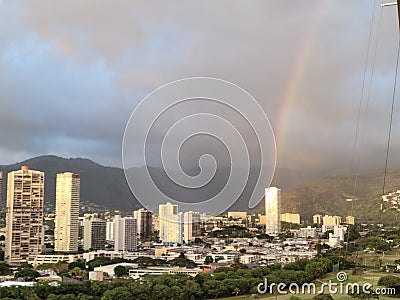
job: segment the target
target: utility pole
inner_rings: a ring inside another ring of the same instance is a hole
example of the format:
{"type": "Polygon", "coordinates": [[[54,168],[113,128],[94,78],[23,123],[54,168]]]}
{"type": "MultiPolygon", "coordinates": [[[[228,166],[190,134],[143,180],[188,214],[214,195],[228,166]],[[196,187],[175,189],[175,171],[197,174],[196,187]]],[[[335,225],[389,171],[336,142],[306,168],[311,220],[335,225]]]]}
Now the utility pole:
{"type": "Polygon", "coordinates": [[[400,29],[400,0],[396,0],[398,1],[390,2],[385,2],[381,4],[381,7],[390,6],[392,6],[397,5],[398,16],[399,26],[399,31],[400,29]]]}

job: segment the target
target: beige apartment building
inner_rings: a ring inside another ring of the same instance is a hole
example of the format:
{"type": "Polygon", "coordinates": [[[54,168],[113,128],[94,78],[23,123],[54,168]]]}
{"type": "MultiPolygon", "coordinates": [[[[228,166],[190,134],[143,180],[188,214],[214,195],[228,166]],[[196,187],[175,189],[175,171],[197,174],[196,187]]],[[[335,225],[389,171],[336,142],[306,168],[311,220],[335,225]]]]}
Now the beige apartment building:
{"type": "Polygon", "coordinates": [[[18,264],[34,260],[36,256],[42,252],[44,241],[43,218],[44,190],[44,173],[39,171],[30,170],[28,166],[24,166],[19,170],[8,173],[7,196],[5,256],[5,260],[9,263],[14,264],[18,264]]]}
{"type": "Polygon", "coordinates": [[[280,213],[281,205],[281,189],[274,187],[270,187],[265,189],[265,207],[266,225],[265,223],[266,229],[266,233],[269,235],[278,235],[281,230],[281,211],[280,213]]]}
{"type": "Polygon", "coordinates": [[[3,176],[1,171],[0,173],[0,198],[1,200],[2,190],[2,176],[3,176]]]}
{"type": "Polygon", "coordinates": [[[184,213],[183,232],[183,240],[185,243],[189,243],[193,241],[194,241],[195,237],[199,236],[200,234],[200,213],[198,212],[189,211],[184,213]]]}
{"type": "Polygon", "coordinates": [[[153,220],[153,216],[152,212],[146,210],[142,208],[134,212],[134,217],[137,221],[137,231],[141,240],[145,240],[150,238],[153,231],[153,226],[152,224],[153,220]]]}
{"type": "Polygon", "coordinates": [[[56,183],[56,205],[55,228],[54,232],[55,244],[55,252],[78,252],[79,218],[80,188],[80,175],[67,172],[63,173],[57,174],[56,183]]]}
{"type": "Polygon", "coordinates": [[[301,220],[300,215],[299,213],[283,213],[285,214],[281,214],[281,221],[284,222],[296,224],[300,224],[301,220]]]}
{"type": "Polygon", "coordinates": [[[137,220],[132,217],[125,217],[123,218],[119,215],[114,215],[114,251],[133,251],[137,250],[137,220]]]}
{"type": "Polygon", "coordinates": [[[98,218],[91,218],[83,220],[84,227],[83,232],[84,230],[84,250],[104,250],[106,242],[106,221],[98,218]]]}
{"type": "Polygon", "coordinates": [[[174,205],[169,202],[168,203],[159,205],[159,221],[160,225],[159,234],[160,240],[164,243],[182,243],[182,224],[183,218],[182,214],[178,214],[178,205],[174,205]]]}

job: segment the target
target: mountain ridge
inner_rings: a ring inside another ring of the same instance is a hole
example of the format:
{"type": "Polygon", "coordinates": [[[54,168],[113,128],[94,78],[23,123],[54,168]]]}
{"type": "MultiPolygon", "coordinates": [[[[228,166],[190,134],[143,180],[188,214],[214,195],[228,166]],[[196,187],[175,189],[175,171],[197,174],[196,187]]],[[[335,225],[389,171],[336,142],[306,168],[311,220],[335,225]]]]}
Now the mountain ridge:
{"type": "MultiPolygon", "coordinates": [[[[353,203],[354,217],[364,222],[375,222],[379,221],[377,217],[380,203],[383,178],[383,171],[367,171],[357,176],[356,196],[354,193],[354,187],[355,177],[346,175],[347,170],[332,171],[324,170],[301,170],[277,169],[271,185],[282,189],[282,212],[299,212],[303,220],[311,221],[313,214],[319,213],[340,215],[344,217],[350,214],[351,204],[345,199],[358,198],[353,203]],[[325,174],[334,174],[329,177],[325,174]]],[[[14,164],[0,165],[0,169],[3,173],[2,203],[4,206],[8,172],[20,169],[22,165],[27,165],[31,168],[45,172],[45,203],[55,204],[55,181],[57,173],[66,172],[73,172],[81,175],[81,201],[94,203],[109,209],[130,210],[139,209],[141,205],[134,196],[127,183],[123,169],[116,167],[102,165],[87,158],[64,158],[54,155],[43,155],[25,160],[14,164]]],[[[394,169],[388,171],[386,190],[389,192],[400,188],[400,169],[394,169]]],[[[240,199],[230,210],[247,210],[247,199],[240,199]]],[[[388,219],[393,219],[398,214],[389,210],[382,216],[389,215],[388,219]]],[[[263,201],[258,207],[259,212],[263,210],[263,201]]],[[[152,167],[152,171],[161,172],[161,170],[152,167]]]]}

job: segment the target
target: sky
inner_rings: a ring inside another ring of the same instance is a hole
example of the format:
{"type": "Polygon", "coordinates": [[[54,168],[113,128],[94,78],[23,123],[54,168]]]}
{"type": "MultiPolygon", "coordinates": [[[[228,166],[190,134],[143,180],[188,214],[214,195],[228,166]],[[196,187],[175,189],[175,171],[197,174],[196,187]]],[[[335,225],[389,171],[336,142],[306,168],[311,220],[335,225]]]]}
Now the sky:
{"type": "MultiPolygon", "coordinates": [[[[361,168],[384,168],[389,121],[396,66],[396,57],[399,38],[396,7],[381,8],[379,1],[310,0],[192,1],[85,1],[69,0],[10,1],[0,0],[0,164],[11,164],[39,155],[52,154],[64,157],[84,157],[108,166],[121,166],[122,139],[127,121],[138,103],[150,92],[169,82],[188,77],[204,76],[225,79],[245,89],[258,101],[269,118],[276,139],[277,167],[295,169],[332,169],[345,168],[357,162],[361,168]],[[356,137],[358,113],[360,107],[360,120],[356,137]]],[[[393,119],[393,128],[390,148],[389,167],[400,167],[400,109],[397,95],[393,119]]]]}

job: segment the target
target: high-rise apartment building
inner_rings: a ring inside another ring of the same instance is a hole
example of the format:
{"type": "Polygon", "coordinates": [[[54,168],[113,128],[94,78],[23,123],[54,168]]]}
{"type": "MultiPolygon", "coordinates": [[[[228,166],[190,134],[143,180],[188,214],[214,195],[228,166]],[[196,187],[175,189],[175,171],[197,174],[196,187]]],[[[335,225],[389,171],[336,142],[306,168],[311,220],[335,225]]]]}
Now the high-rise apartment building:
{"type": "Polygon", "coordinates": [[[283,213],[285,214],[281,214],[281,221],[284,222],[296,224],[300,224],[300,214],[298,213],[283,213]]]}
{"type": "Polygon", "coordinates": [[[88,219],[85,219],[83,223],[84,223],[84,250],[90,250],[88,249],[99,250],[104,250],[106,242],[106,221],[98,218],[92,218],[88,219]]]}
{"type": "Polygon", "coordinates": [[[159,219],[160,227],[159,234],[160,240],[164,243],[182,243],[182,224],[183,218],[182,214],[178,214],[178,206],[173,204],[169,203],[159,205],[159,219]]]}
{"type": "Polygon", "coordinates": [[[2,178],[3,175],[1,171],[0,172],[0,203],[2,199],[2,183],[3,181],[2,180],[3,176],[2,178]]]}
{"type": "Polygon", "coordinates": [[[183,228],[183,240],[186,244],[187,243],[194,241],[194,238],[200,235],[200,213],[196,212],[189,211],[184,213],[183,228]]]}
{"type": "Polygon", "coordinates": [[[355,225],[355,220],[354,216],[347,216],[346,219],[346,224],[351,225],[355,225]]]}
{"type": "Polygon", "coordinates": [[[60,252],[78,252],[79,220],[80,185],[80,177],[78,174],[68,173],[63,173],[57,174],[56,183],[56,205],[55,228],[54,232],[55,244],[55,251],[60,252]]]}
{"type": "Polygon", "coordinates": [[[229,211],[227,216],[229,217],[227,218],[239,219],[246,220],[247,216],[247,212],[242,212],[236,211],[238,212],[233,212],[229,211]]]}
{"type": "Polygon", "coordinates": [[[322,215],[318,214],[314,215],[313,216],[313,223],[316,224],[322,224],[322,215]]]}
{"type": "Polygon", "coordinates": [[[139,237],[141,240],[145,240],[150,238],[153,231],[152,221],[153,222],[152,212],[146,210],[142,208],[134,212],[134,217],[137,221],[137,230],[139,237]]]}
{"type": "Polygon", "coordinates": [[[122,219],[120,215],[114,215],[114,251],[135,251],[137,248],[137,220],[132,217],[123,217],[122,219]]]}
{"type": "Polygon", "coordinates": [[[107,221],[106,224],[106,240],[109,241],[114,241],[114,223],[115,225],[114,221],[107,221]]]}
{"type": "Polygon", "coordinates": [[[281,203],[281,190],[275,187],[271,187],[266,189],[265,190],[265,195],[266,229],[266,233],[270,235],[278,235],[281,230],[281,219],[280,221],[281,215],[280,211],[281,203]]]}
{"type": "Polygon", "coordinates": [[[39,171],[30,170],[28,166],[24,166],[19,170],[8,173],[7,194],[6,228],[5,253],[5,259],[8,263],[15,264],[26,262],[30,260],[34,260],[36,256],[42,252],[44,241],[43,218],[44,186],[44,173],[39,171]]]}
{"type": "Polygon", "coordinates": [[[342,221],[340,216],[336,216],[324,215],[322,218],[322,224],[325,225],[332,226],[336,225],[340,225],[342,221]]]}

